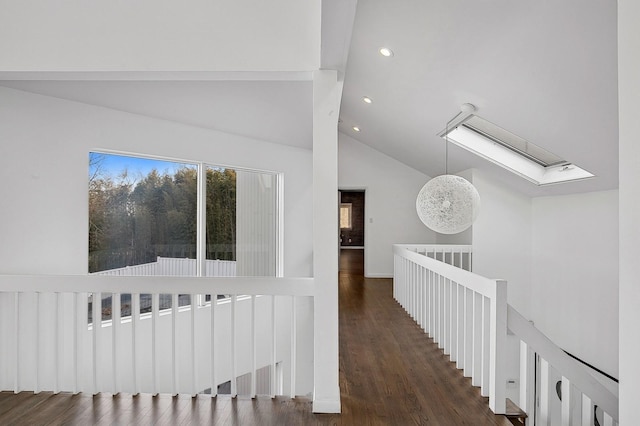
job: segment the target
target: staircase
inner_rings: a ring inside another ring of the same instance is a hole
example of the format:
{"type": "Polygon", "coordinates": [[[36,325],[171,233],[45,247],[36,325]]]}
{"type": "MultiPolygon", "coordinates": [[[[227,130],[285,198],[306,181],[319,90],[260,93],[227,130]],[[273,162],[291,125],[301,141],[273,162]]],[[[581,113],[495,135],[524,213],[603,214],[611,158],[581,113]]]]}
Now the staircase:
{"type": "Polygon", "coordinates": [[[473,255],[471,245],[394,245],[394,298],[467,377],[471,377],[472,385],[480,388],[481,394],[489,398],[489,406],[494,413],[506,415],[514,425],[545,425],[615,426],[618,418],[618,399],[601,381],[586,368],[559,348],[507,303],[507,282],[500,280],[492,280],[472,273],[473,255]],[[519,362],[519,388],[517,392],[507,389],[507,366],[514,363],[519,362]],[[562,395],[560,410],[554,410],[556,393],[562,395]],[[514,339],[518,342],[519,352],[510,351],[514,339]],[[556,373],[561,376],[557,391],[553,378],[556,373]],[[596,406],[602,411],[598,419],[596,406]]]}

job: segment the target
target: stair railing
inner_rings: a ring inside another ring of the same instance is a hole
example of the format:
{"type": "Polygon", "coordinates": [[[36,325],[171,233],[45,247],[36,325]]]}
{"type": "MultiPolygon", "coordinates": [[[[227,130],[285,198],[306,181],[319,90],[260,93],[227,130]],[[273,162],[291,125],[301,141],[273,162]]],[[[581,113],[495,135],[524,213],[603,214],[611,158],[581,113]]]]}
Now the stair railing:
{"type": "Polygon", "coordinates": [[[467,377],[471,377],[473,386],[479,386],[482,396],[488,396],[490,409],[497,414],[506,414],[506,373],[504,366],[509,357],[519,354],[508,354],[507,333],[515,335],[520,341],[520,384],[519,405],[536,425],[552,425],[551,396],[554,386],[551,382],[551,368],[562,375],[561,386],[562,403],[559,420],[563,426],[578,424],[582,426],[615,426],[618,418],[618,398],[589,370],[564,352],[507,303],[507,282],[500,280],[492,280],[470,272],[472,268],[472,246],[448,245],[396,245],[394,247],[394,297],[408,313],[467,377]],[[537,361],[540,367],[538,374],[540,378],[539,410],[535,409],[536,378],[534,372],[537,361]],[[597,407],[602,410],[601,419],[596,419],[597,407]]]}

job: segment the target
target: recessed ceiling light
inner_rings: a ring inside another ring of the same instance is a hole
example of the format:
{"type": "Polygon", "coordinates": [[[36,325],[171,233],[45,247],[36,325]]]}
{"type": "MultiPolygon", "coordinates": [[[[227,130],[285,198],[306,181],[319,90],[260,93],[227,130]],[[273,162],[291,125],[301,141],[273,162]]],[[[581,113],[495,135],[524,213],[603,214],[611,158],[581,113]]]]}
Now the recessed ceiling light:
{"type": "Polygon", "coordinates": [[[384,47],[383,47],[379,49],[379,53],[384,56],[386,57],[390,57],[393,56],[393,52],[391,49],[384,47]]]}
{"type": "Polygon", "coordinates": [[[356,126],[353,126],[352,129],[356,132],[360,132],[360,128],[356,126]]]}
{"type": "Polygon", "coordinates": [[[365,95],[362,99],[364,103],[370,104],[372,103],[372,99],[366,96],[365,95]]]}

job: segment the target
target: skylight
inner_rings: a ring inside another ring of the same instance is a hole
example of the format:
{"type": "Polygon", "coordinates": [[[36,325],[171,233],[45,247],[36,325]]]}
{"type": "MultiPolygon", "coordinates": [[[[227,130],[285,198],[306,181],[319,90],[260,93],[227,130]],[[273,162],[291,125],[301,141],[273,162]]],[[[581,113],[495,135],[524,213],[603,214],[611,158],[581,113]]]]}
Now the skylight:
{"type": "MultiPolygon", "coordinates": [[[[452,142],[540,186],[589,178],[594,175],[554,154],[475,115],[471,114],[449,128],[448,139],[452,142]]],[[[448,134],[444,131],[439,134],[443,138],[448,134]]]]}

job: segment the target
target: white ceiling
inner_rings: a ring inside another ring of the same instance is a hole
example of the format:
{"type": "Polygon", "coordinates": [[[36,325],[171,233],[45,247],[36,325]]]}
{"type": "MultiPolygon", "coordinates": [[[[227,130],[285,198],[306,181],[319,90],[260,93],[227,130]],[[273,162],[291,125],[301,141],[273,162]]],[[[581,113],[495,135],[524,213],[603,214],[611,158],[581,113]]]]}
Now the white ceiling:
{"type": "MultiPolygon", "coordinates": [[[[466,101],[476,105],[480,116],[594,173],[597,177],[589,180],[540,188],[494,165],[452,145],[450,151],[449,172],[456,172],[473,167],[483,169],[508,185],[532,196],[568,193],[617,188],[618,171],[616,2],[612,0],[545,0],[528,2],[508,0],[359,0],[353,28],[342,101],[340,131],[430,176],[444,173],[444,141],[436,136],[466,101]],[[377,51],[384,45],[395,52],[393,58],[383,58],[377,51]],[[370,96],[374,102],[370,106],[362,102],[362,96],[370,96]],[[352,132],[353,124],[363,129],[360,133],[352,132]]],[[[212,81],[4,81],[0,84],[19,89],[310,149],[312,142],[312,86],[310,81],[240,81],[219,79],[212,81]]]]}
{"type": "Polygon", "coordinates": [[[358,140],[431,176],[444,173],[444,141],[435,136],[458,111],[462,103],[469,102],[478,107],[478,115],[596,174],[595,179],[540,188],[455,146],[450,146],[449,172],[454,172],[473,167],[487,170],[505,183],[533,196],[616,188],[618,175],[616,2],[599,0],[528,1],[496,0],[469,1],[399,0],[359,0],[345,79],[340,130],[358,140]],[[391,48],[395,56],[386,59],[377,52],[382,45],[391,48]],[[375,101],[369,105],[362,102],[363,95],[375,101]],[[362,129],[358,134],[350,128],[355,125],[362,129]]]}

